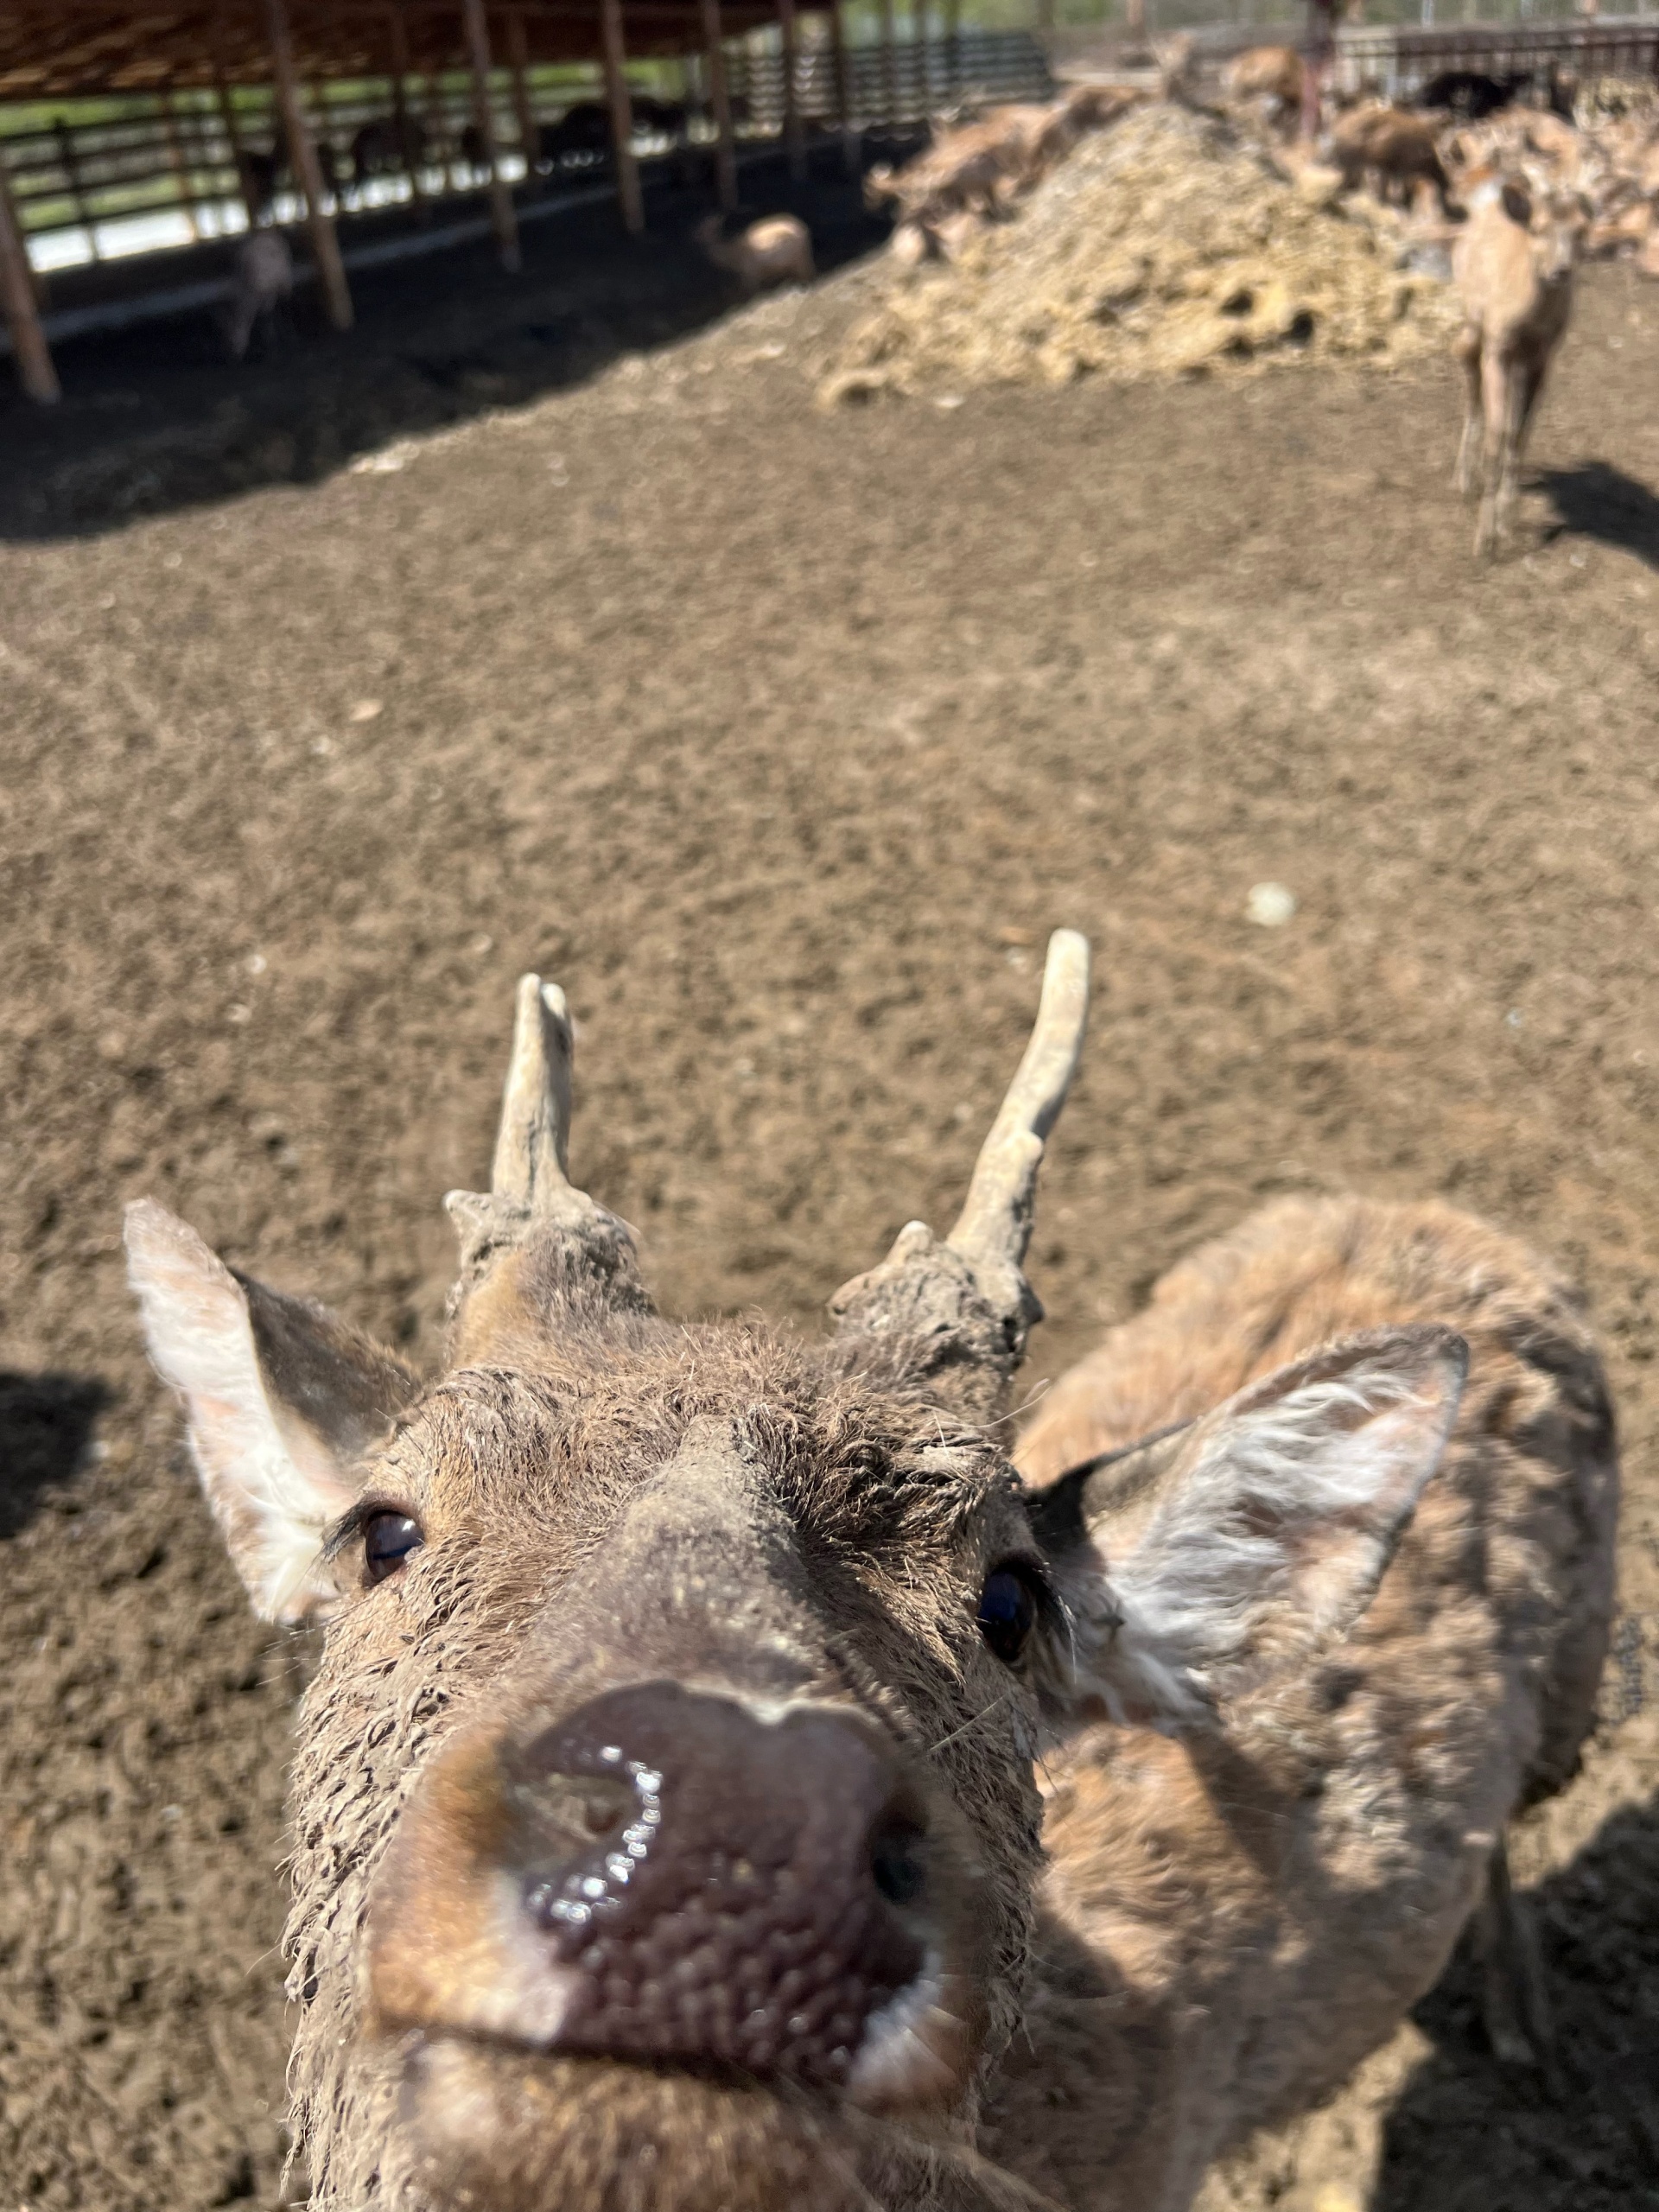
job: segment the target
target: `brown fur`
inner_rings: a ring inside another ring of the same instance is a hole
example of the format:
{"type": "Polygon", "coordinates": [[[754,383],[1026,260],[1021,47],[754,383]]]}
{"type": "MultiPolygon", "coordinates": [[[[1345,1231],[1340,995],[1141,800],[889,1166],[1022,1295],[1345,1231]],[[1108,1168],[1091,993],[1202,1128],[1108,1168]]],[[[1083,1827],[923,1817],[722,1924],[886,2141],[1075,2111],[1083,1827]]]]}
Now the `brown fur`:
{"type": "Polygon", "coordinates": [[[1440,156],[1433,128],[1421,118],[1389,106],[1359,108],[1339,118],[1332,134],[1332,156],[1349,190],[1371,180],[1380,198],[1409,204],[1421,186],[1432,189],[1444,213],[1450,183],[1440,156]]]}
{"type": "Polygon", "coordinates": [[[747,297],[788,283],[810,284],[816,274],[809,230],[798,218],[787,214],[764,218],[749,226],[739,237],[728,240],[722,237],[717,215],[705,219],[695,234],[710,260],[736,275],[747,297]]]}
{"type": "MultiPolygon", "coordinates": [[[[941,1419],[881,1357],[863,1370],[842,1351],[809,1355],[750,1332],[592,1325],[577,1303],[552,1306],[540,1346],[512,1345],[513,1372],[483,1366],[448,1379],[402,1428],[372,1477],[377,1491],[417,1505],[429,1533],[422,1565],[404,1579],[396,1610],[370,1601],[344,1611],[302,1714],[294,1785],[297,1831],[289,1940],[302,2015],[292,2074],[296,2124],[327,2204],[363,2205],[378,2170],[386,2202],[416,2204],[421,2165],[470,2167],[481,2145],[470,2133],[409,2139],[394,2127],[403,2048],[359,2037],[363,1986],[349,1967],[370,1923],[378,1864],[414,1774],[468,1729],[556,1694],[565,1707],[621,1663],[630,1675],[731,1670],[718,1655],[721,1620],[741,1618],[747,1637],[764,1629],[787,1651],[775,1687],[858,1702],[936,1766],[982,1861],[997,1999],[977,2061],[1007,2042],[1026,1951],[1039,1827],[1029,1762],[1034,1722],[1025,1700],[1012,1700],[972,1629],[972,1586],[992,1555],[1021,1540],[1016,1489],[995,1448],[941,1419]],[[664,1621],[662,1593],[643,1559],[565,1602],[555,1630],[526,1647],[522,1624],[539,1618],[583,1558],[593,1559],[694,1423],[736,1414],[763,1479],[787,1503],[796,1591],[780,1594],[757,1560],[753,1524],[739,1514],[708,1559],[709,1600],[688,1619],[664,1621]],[[838,1556],[860,1560],[857,1579],[824,1572],[838,1556]]],[[[821,2112],[791,2121],[766,2100],[626,2069],[645,2131],[663,2143],[663,2207],[709,2204],[675,2117],[690,2105],[712,2139],[820,2140],[828,2124],[821,2112]]],[[[615,2119],[592,2062],[559,2061],[546,2078],[585,2085],[556,2136],[508,2129],[506,2152],[557,2186],[569,2212],[622,2202],[604,2145],[615,2119]],[[589,2196],[572,2168],[596,2176],[589,2196]]],[[[874,2123],[858,2122],[863,2148],[817,2177],[813,2202],[854,2203],[850,2176],[898,2154],[874,2123]]],[[[425,1948],[443,1948],[444,1929],[426,1927],[425,1948]]]]}
{"type": "Polygon", "coordinates": [[[1472,194],[1470,215],[1453,251],[1453,271],[1462,296],[1465,320],[1453,350],[1465,377],[1465,410],[1455,476],[1456,486],[1466,496],[1482,493],[1474,548],[1478,555],[1494,552],[1510,522],[1527,434],[1551,361],[1570,321],[1582,211],[1574,204],[1536,203],[1520,187],[1488,179],[1472,194]]]}
{"type": "Polygon", "coordinates": [[[1223,74],[1223,90],[1229,98],[1241,101],[1266,101],[1275,121],[1281,123],[1300,118],[1304,95],[1304,63],[1296,50],[1280,45],[1248,49],[1228,65],[1223,74]]]}
{"type": "MultiPolygon", "coordinates": [[[[1617,1471],[1611,1410],[1599,1360],[1574,1299],[1522,1246],[1441,1205],[1395,1207],[1354,1199],[1277,1205],[1183,1263],[1160,1283],[1152,1305],[1058,1383],[1027,1429],[1018,1458],[1032,1481],[1209,1407],[1312,1344],[1402,1319],[1441,1319],[1468,1338],[1471,1369],[1452,1442],[1367,1614],[1320,1667],[1230,1713],[1224,1736],[1170,1738],[1101,1725],[1046,1758],[1048,1854],[1038,1945],[1045,1970],[995,2096],[983,2145],[1067,2203],[1105,2212],[1177,2212],[1215,2155],[1330,2091],[1435,1980],[1484,1883],[1487,1861],[1513,1811],[1570,1776],[1591,1717],[1610,1621],[1617,1471]]],[[[1109,1557],[1136,1543],[1133,1515],[1097,1532],[1109,1557]]]]}

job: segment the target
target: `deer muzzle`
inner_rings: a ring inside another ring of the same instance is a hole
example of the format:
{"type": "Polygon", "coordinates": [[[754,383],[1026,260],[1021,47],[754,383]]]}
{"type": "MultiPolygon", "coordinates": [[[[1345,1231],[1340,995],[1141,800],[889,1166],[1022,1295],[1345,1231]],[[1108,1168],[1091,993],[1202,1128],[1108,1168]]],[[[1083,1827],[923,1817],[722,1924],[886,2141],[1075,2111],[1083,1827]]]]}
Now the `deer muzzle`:
{"type": "Polygon", "coordinates": [[[962,2094],[983,2028],[971,1864],[950,1818],[888,1738],[852,1709],[807,1703],[766,1707],[661,1681],[609,1690],[543,1726],[464,1737],[441,1755],[407,1808],[375,1888],[371,1929],[371,2018],[378,2031],[461,2035],[542,2053],[731,2071],[884,2110],[946,2106],[962,2094]]]}

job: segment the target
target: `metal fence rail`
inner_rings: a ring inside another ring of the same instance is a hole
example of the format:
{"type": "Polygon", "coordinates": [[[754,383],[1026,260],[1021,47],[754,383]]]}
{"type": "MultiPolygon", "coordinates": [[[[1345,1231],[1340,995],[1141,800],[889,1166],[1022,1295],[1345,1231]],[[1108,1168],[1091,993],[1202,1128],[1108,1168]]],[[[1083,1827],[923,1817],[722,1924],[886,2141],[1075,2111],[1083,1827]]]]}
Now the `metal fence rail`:
{"type": "Polygon", "coordinates": [[[1344,68],[1382,82],[1391,93],[1410,92],[1443,71],[1464,69],[1499,76],[1544,72],[1551,63],[1573,71],[1581,84],[1601,77],[1659,81],[1659,19],[1629,17],[1567,22],[1372,27],[1346,27],[1338,33],[1338,49],[1344,68]]]}

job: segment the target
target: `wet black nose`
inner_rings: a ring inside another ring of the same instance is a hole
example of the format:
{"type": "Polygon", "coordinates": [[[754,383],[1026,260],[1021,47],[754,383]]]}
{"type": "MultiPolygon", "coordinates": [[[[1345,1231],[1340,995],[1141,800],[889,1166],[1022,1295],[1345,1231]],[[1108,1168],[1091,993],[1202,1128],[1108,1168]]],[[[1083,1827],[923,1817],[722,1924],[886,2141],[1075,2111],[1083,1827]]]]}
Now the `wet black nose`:
{"type": "Polygon", "coordinates": [[[842,2082],[870,2022],[917,1984],[927,1964],[931,1920],[926,1815],[887,1745],[854,1716],[805,1707],[764,1719],[735,1701],[657,1682],[606,1694],[506,1755],[512,1858],[525,1912],[550,1948],[550,1964],[575,1971],[555,2040],[559,2048],[620,2056],[725,2062],[755,2072],[842,2082]]]}

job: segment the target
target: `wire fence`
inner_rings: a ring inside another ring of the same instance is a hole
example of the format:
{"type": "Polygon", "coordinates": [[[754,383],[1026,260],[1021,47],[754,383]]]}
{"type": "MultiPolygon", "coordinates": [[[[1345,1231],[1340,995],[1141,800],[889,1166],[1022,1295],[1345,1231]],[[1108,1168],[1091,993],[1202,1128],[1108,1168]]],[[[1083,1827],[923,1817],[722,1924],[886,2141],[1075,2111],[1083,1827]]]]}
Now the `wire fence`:
{"type": "MultiPolygon", "coordinates": [[[[298,220],[305,209],[289,170],[274,95],[269,89],[238,87],[61,103],[50,109],[0,109],[0,155],[33,264],[41,270],[237,233],[254,219],[298,220]]],[[[331,212],[345,215],[487,188],[470,74],[404,80],[384,78],[311,87],[305,103],[331,212]]],[[[953,36],[847,48],[848,114],[855,130],[907,124],[963,99],[1041,99],[1052,88],[1043,47],[1028,33],[964,28],[953,36]]],[[[499,169],[510,183],[537,190],[550,164],[539,161],[541,131],[579,101],[603,102],[597,71],[493,72],[489,102],[499,169]]],[[[741,139],[779,137],[785,124],[784,62],[775,41],[734,41],[727,70],[741,139]]],[[[808,129],[824,133],[840,127],[840,88],[835,54],[823,35],[804,38],[796,54],[796,102],[808,129]]],[[[667,87],[659,72],[642,76],[635,92],[689,91],[683,130],[642,129],[635,142],[640,154],[695,151],[712,140],[715,129],[694,68],[683,86],[667,87]]],[[[577,149],[564,156],[564,167],[601,168],[604,157],[577,149]]]]}
{"type": "MultiPolygon", "coordinates": [[[[254,219],[296,221],[305,210],[287,168],[274,97],[267,88],[231,87],[0,109],[0,155],[33,263],[41,270],[235,233],[254,219]]],[[[1270,33],[1297,37],[1306,26],[1305,0],[1143,0],[1133,30],[1123,22],[1124,0],[1093,0],[1094,15],[1045,30],[963,24],[940,35],[940,16],[925,7],[899,16],[892,43],[872,35],[874,10],[849,9],[845,68],[848,117],[856,130],[907,124],[961,102],[1044,98],[1052,88],[1051,67],[1179,27],[1195,29],[1215,55],[1270,33]]],[[[1659,10],[1605,19],[1547,16],[1567,0],[1363,0],[1368,20],[1338,32],[1346,73],[1402,96],[1447,67],[1513,74],[1554,61],[1585,79],[1607,76],[1659,82],[1659,10]]],[[[459,72],[403,80],[382,77],[310,87],[306,105],[332,211],[343,215],[486,188],[469,75],[459,72]]],[[[500,172],[516,188],[539,190],[549,164],[538,162],[541,131],[579,100],[603,101],[598,71],[569,68],[493,73],[489,105],[500,172]]],[[[773,32],[732,41],[727,61],[740,137],[762,143],[783,132],[785,105],[782,54],[773,32]]],[[[823,18],[804,14],[796,58],[795,103],[809,132],[834,131],[842,116],[837,63],[823,18]]],[[[673,137],[641,132],[640,154],[696,151],[714,136],[700,66],[642,68],[635,90],[687,100],[684,127],[673,137]]],[[[569,158],[602,169],[602,156],[579,153],[569,158]]],[[[1090,0],[1053,0],[1062,10],[1090,0]]]]}

